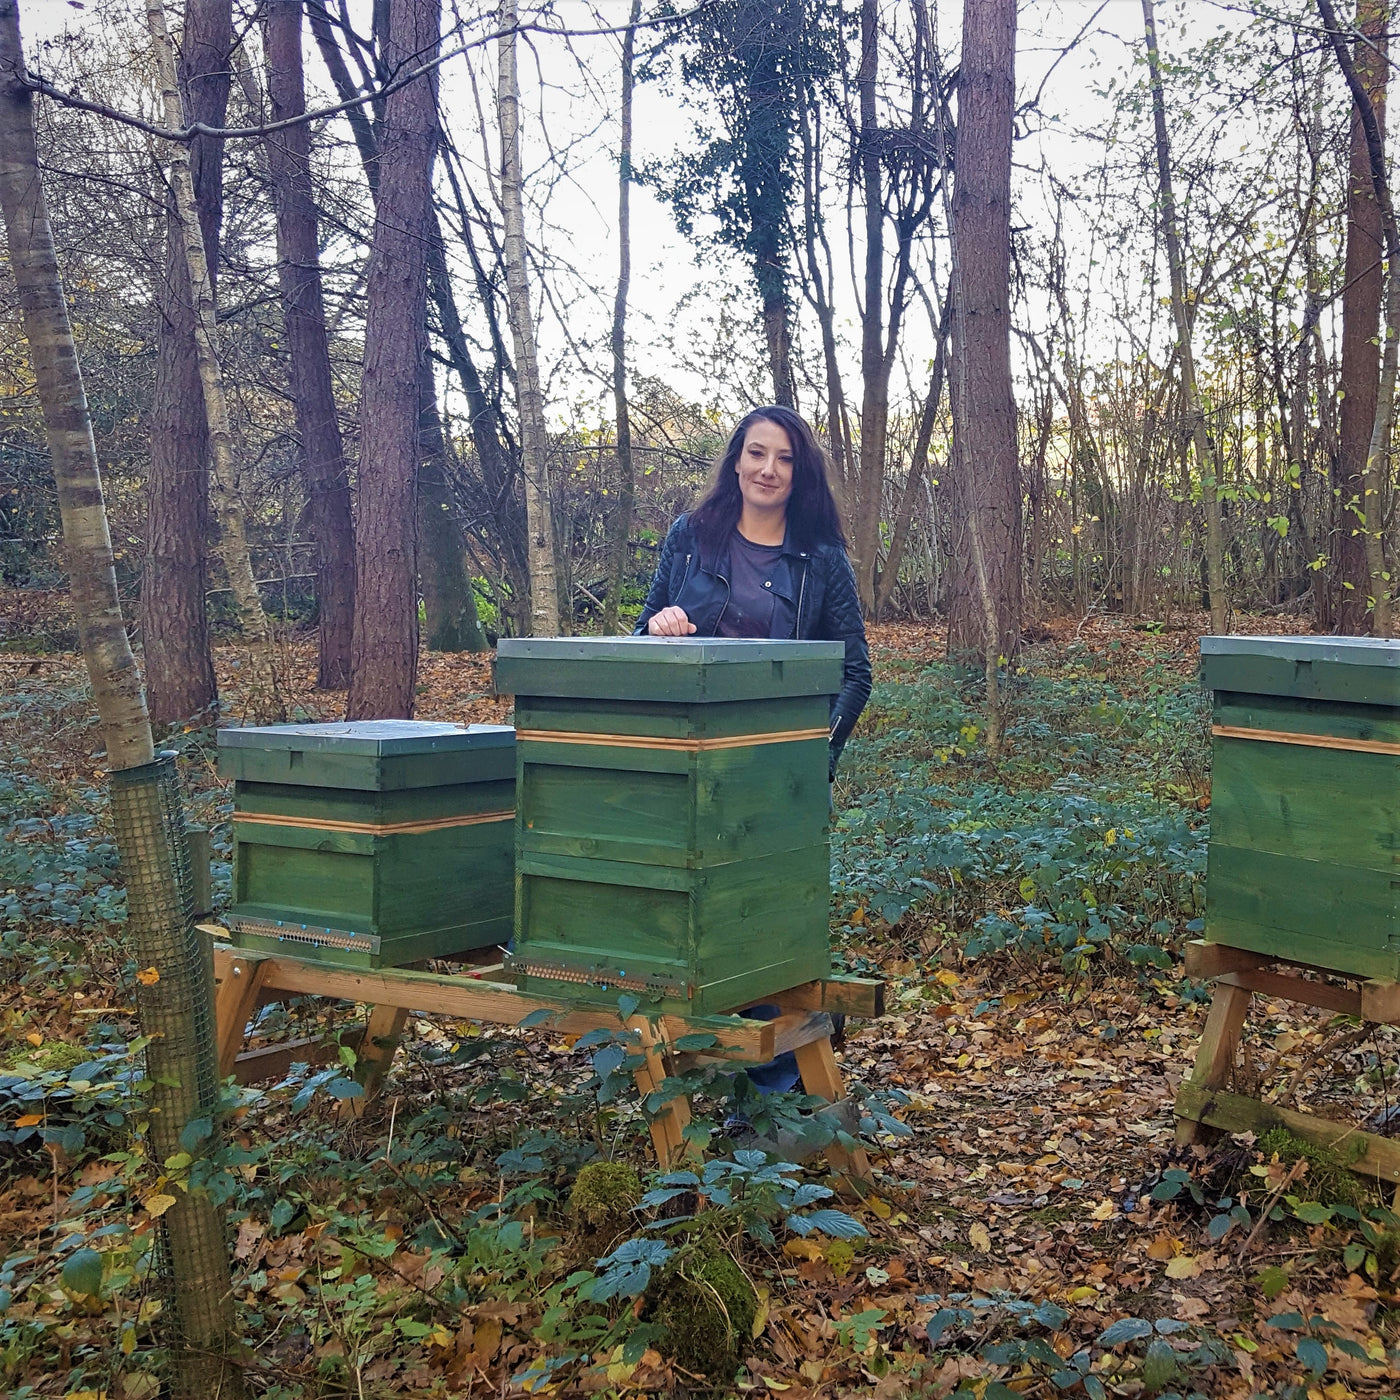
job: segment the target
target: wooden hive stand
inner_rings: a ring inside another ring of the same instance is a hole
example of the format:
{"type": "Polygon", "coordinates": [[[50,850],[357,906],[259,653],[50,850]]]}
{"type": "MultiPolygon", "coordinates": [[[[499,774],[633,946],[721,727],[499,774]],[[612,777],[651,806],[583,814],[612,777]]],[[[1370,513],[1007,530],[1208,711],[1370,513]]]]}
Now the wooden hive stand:
{"type": "Polygon", "coordinates": [[[1185,969],[1188,976],[1214,981],[1214,992],[1194,1070],[1179,1088],[1174,1107],[1179,1145],[1197,1142],[1206,1128],[1230,1132],[1261,1131],[1279,1125],[1311,1143],[1335,1150],[1353,1172],[1397,1186],[1396,1200],[1400,1205],[1400,1141],[1309,1114],[1276,1106],[1230,1090],[1245,1022],[1254,993],[1354,1016],[1379,1024],[1400,1024],[1400,982],[1353,978],[1347,987],[1313,978],[1345,976],[1328,968],[1199,940],[1187,944],[1185,969]]]}
{"type": "MultiPolygon", "coordinates": [[[[220,1073],[246,1083],[284,1073],[292,1063],[325,1061],[329,1047],[309,1038],[269,1047],[246,1046],[250,1018],[260,1006],[305,995],[363,1004],[369,1008],[366,1023],[340,1039],[357,1050],[356,1077],[364,1089],[364,1097],[344,1101],[345,1116],[357,1116],[379,1091],[410,1013],[437,1014],[480,1023],[515,1026],[544,1009],[551,1012],[546,1029],[573,1036],[604,1028],[636,1032],[643,1063],[633,1075],[642,1097],[654,1093],[667,1079],[701,1063],[763,1064],[784,1051],[793,1050],[808,1093],[834,1103],[844,1099],[844,1085],[831,1043],[833,1013],[869,1018],[883,1015],[884,983],[837,975],[763,997],[783,1013],[769,1022],[728,1015],[634,1015],[623,1022],[616,1011],[520,993],[514,985],[490,979],[501,972],[499,963],[456,976],[404,968],[366,970],[235,948],[220,925],[200,925],[212,939],[216,985],[216,1028],[220,1073]],[[682,1037],[707,1033],[717,1038],[703,1053],[676,1048],[682,1037]]],[[[674,1164],[691,1151],[684,1134],[691,1117],[688,1099],[672,1098],[649,1120],[653,1145],[662,1167],[674,1164]]],[[[871,1180],[867,1153],[832,1144],[824,1150],[831,1168],[846,1177],[871,1180]]]]}

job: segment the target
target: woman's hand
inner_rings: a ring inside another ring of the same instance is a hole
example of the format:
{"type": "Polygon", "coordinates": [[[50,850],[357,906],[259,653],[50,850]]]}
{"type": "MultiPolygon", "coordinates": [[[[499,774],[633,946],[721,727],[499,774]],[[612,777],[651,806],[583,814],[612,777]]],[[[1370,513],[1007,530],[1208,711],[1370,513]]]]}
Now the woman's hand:
{"type": "Polygon", "coordinates": [[[696,626],[691,622],[683,609],[675,605],[665,607],[655,614],[648,622],[648,632],[650,636],[667,637],[683,637],[697,632],[696,626]]]}

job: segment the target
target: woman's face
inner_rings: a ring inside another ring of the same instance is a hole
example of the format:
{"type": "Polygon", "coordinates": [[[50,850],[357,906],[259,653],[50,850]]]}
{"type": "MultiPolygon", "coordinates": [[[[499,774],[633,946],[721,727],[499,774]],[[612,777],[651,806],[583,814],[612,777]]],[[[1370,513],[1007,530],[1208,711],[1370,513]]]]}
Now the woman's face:
{"type": "Polygon", "coordinates": [[[766,513],[785,512],[792,491],[793,451],[789,435],[783,427],[766,419],[756,419],[747,429],[737,465],[740,492],[746,508],[766,513]]]}

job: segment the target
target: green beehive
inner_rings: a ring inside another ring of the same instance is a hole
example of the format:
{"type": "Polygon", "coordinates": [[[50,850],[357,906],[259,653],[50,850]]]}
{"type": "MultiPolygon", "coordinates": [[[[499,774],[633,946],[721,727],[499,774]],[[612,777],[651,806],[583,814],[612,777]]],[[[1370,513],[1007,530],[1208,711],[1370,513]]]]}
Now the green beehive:
{"type": "Polygon", "coordinates": [[[516,696],[518,775],[516,948],[512,962],[521,991],[612,1006],[628,992],[650,1009],[703,1014],[727,1012],[829,973],[828,745],[829,699],[840,689],[843,649],[840,643],[628,638],[501,641],[497,662],[497,689],[516,696]]]}
{"type": "Polygon", "coordinates": [[[514,731],[507,726],[381,720],[220,730],[218,737],[220,773],[234,779],[234,884],[229,930],[238,945],[361,968],[388,967],[507,942],[512,922],[515,765],[514,731]]]}
{"type": "Polygon", "coordinates": [[[1400,977],[1400,642],[1365,638],[1321,637],[1204,637],[1201,643],[1203,685],[1214,692],[1212,797],[1205,936],[1210,941],[1294,960],[1361,977],[1393,980],[1400,977]]]}

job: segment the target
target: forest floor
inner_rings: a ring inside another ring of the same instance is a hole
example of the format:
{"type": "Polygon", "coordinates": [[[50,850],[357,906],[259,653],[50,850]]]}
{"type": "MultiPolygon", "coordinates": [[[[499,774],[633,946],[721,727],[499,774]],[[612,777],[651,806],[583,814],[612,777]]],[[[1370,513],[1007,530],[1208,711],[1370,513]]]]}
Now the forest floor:
{"type": "MultiPolygon", "coordinates": [[[[861,1199],[821,1199],[822,1161],[765,1176],[717,1136],[698,1225],[673,1200],[627,1209],[656,1180],[643,1116],[617,1055],[535,1029],[483,1029],[437,1017],[414,1020],[384,1096],[356,1123],[336,1119],[344,1066],[295,1069],[284,1081],[240,1092],[218,1164],[230,1214],[237,1307],[253,1393],[271,1397],[637,1394],[929,1397],[1394,1397],[1400,1372],[1400,1238],[1385,1195],[1321,1156],[1296,1170],[1297,1141],[1239,1136],[1209,1148],[1175,1149],[1172,1098],[1193,1060],[1209,990],[1183,977],[1179,952],[1201,919],[1209,800],[1208,716],[1194,679],[1200,618],[1179,630],[1099,617],[1050,623],[1010,676],[1005,748],[988,757],[976,681],[946,665],[938,629],[904,624],[873,629],[877,692],[838,779],[833,836],[833,945],[847,968],[889,980],[888,1015],[852,1025],[841,1053],[848,1080],[873,1092],[875,1186],[861,1199]],[[619,1161],[618,1202],[589,1214],[571,1192],[580,1169],[597,1158],[619,1161]],[[715,1317],[714,1296],[737,1327],[685,1328],[677,1311],[715,1317]],[[628,1279],[593,1262],[621,1245],[638,1262],[628,1279]]],[[[180,1163],[159,1168],[140,1155],[131,964],[119,941],[123,909],[89,701],[76,657],[0,652],[0,1394],[143,1400],[158,1394],[160,1296],[148,1268],[156,1220],[179,1188],[180,1163]]],[[[1397,1033],[1258,997],[1240,1071],[1249,1091],[1348,1122],[1383,1117],[1396,1096],[1397,1033]]],[[[420,718],[502,721],[486,659],[429,655],[422,661],[420,718]]],[[[174,733],[194,815],[216,826],[216,884],[227,896],[229,795],[215,774],[210,730],[174,733]]],[[[296,717],[337,718],[340,697],[313,690],[309,642],[286,644],[296,717]]],[[[309,1003],[263,1023],[268,1038],[336,1029],[352,1010],[309,1003]]],[[[237,715],[237,654],[220,649],[220,682],[237,715]]],[[[699,1094],[697,1115],[723,1119],[724,1084],[699,1094]]],[[[1241,619],[1241,630],[1298,631],[1295,619],[1241,619]]],[[[798,1096],[773,1111],[788,1122],[804,1107],[798,1096]]]]}

